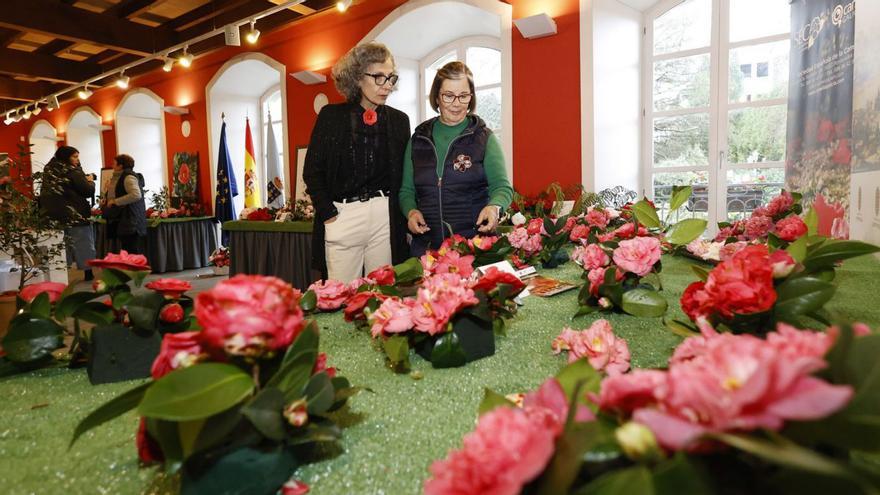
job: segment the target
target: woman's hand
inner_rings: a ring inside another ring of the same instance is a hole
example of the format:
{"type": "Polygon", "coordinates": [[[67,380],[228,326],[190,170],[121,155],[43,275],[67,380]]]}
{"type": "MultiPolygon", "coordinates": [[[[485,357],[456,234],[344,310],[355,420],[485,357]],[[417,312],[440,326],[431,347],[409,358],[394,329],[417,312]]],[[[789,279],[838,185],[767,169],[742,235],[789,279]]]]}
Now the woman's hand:
{"type": "Polygon", "coordinates": [[[409,212],[408,217],[408,227],[411,232],[415,234],[423,234],[430,230],[426,223],[422,214],[419,210],[414,209],[409,212]]]}
{"type": "Polygon", "coordinates": [[[482,233],[489,233],[496,230],[499,220],[499,208],[495,205],[488,205],[482,209],[478,217],[477,222],[478,231],[482,233]]]}

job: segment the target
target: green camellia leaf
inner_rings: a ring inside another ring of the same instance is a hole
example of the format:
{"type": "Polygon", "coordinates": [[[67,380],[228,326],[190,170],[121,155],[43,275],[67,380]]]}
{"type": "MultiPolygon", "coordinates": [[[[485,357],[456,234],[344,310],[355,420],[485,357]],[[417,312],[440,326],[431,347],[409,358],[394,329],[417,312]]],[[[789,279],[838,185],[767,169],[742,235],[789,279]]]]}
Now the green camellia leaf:
{"type": "Polygon", "coordinates": [[[480,416],[495,409],[498,407],[516,407],[516,405],[504,396],[488,388],[484,388],[484,395],[478,410],[480,416]]]}
{"type": "Polygon", "coordinates": [[[282,441],[285,435],[285,430],[283,412],[285,406],[284,395],[278,388],[272,387],[266,387],[261,391],[248,403],[241,410],[241,414],[246,417],[257,430],[266,437],[273,440],[282,441]]]}
{"type": "Polygon", "coordinates": [[[147,382],[118,396],[102,405],[97,409],[93,411],[77,425],[68,448],[72,447],[81,435],[90,430],[127,412],[135,408],[141,401],[147,389],[153,382],[147,382]]]}
{"type": "Polygon", "coordinates": [[[65,296],[56,303],[55,316],[58,321],[62,321],[68,317],[72,316],[76,309],[87,302],[99,296],[93,292],[74,292],[65,296]]]}
{"type": "Polygon", "coordinates": [[[642,317],[659,317],[666,313],[667,305],[667,301],[658,292],[645,289],[634,289],[624,293],[622,297],[622,302],[621,306],[624,311],[632,315],[642,317]]]}
{"type": "Polygon", "coordinates": [[[859,241],[829,239],[815,249],[808,253],[803,263],[808,270],[814,270],[832,265],[836,262],[880,251],[880,246],[866,243],[859,241]]]}
{"type": "Polygon", "coordinates": [[[646,467],[642,465],[637,466],[610,472],[601,476],[590,483],[582,489],[576,492],[575,495],[614,495],[625,494],[654,495],[655,493],[651,473],[646,467]]]}
{"type": "Polygon", "coordinates": [[[692,193],[692,186],[673,186],[673,191],[670,202],[669,211],[667,215],[667,219],[682,206],[687,202],[692,193]]]}
{"type": "Polygon", "coordinates": [[[696,328],[689,324],[676,319],[668,320],[664,320],[664,324],[669,330],[675,334],[685,338],[692,337],[696,337],[700,335],[696,328]]]}
{"type": "Polygon", "coordinates": [[[807,255],[807,246],[808,240],[807,236],[802,236],[790,244],[786,249],[787,253],[797,262],[801,264],[807,255]]]}
{"type": "Polygon", "coordinates": [[[309,320],[306,326],[287,351],[279,369],[266,384],[266,386],[274,386],[280,389],[285,395],[285,402],[290,402],[302,397],[303,390],[311,375],[311,371],[317,361],[319,341],[319,330],[314,320],[309,320]]]}
{"type": "Polygon", "coordinates": [[[409,351],[410,350],[407,337],[400,335],[394,335],[382,341],[383,348],[387,357],[392,364],[403,363],[408,361],[409,351]]]}
{"type": "Polygon", "coordinates": [[[632,209],[633,213],[638,221],[647,228],[661,228],[662,225],[655,209],[645,198],[632,205],[632,209]]]}
{"type": "Polygon", "coordinates": [[[89,301],[76,308],[71,316],[79,320],[87,321],[96,325],[101,325],[110,324],[113,320],[113,312],[109,307],[99,302],[89,301]]]}
{"type": "Polygon", "coordinates": [[[32,317],[24,312],[12,321],[8,332],[2,341],[2,346],[9,361],[16,363],[27,363],[37,361],[51,355],[52,351],[63,346],[62,337],[63,329],[52,320],[32,317]]]}
{"type": "Polygon", "coordinates": [[[307,399],[308,414],[322,414],[329,410],[334,403],[335,397],[335,390],[331,379],[326,372],[320,372],[311,377],[305,389],[305,395],[307,399]]]}
{"type": "Polygon", "coordinates": [[[710,272],[701,266],[695,265],[691,265],[692,270],[699,278],[703,282],[707,281],[710,272]]]}
{"type": "Polygon", "coordinates": [[[29,311],[33,317],[43,319],[49,319],[51,314],[51,304],[49,301],[49,295],[46,291],[37,295],[30,304],[29,311]]]}
{"type": "Polygon", "coordinates": [[[431,355],[431,361],[434,368],[446,368],[463,366],[467,361],[465,353],[461,345],[458,335],[454,332],[447,332],[439,337],[435,343],[431,355]]]}
{"type": "Polygon", "coordinates": [[[579,383],[584,382],[581,390],[582,396],[585,397],[587,392],[598,393],[601,380],[601,375],[589,363],[586,359],[579,359],[563,367],[556,376],[556,377],[567,397],[571,397],[579,383]]]}
{"type": "Polygon", "coordinates": [[[423,277],[423,268],[419,259],[417,258],[410,258],[402,263],[394,266],[395,278],[395,283],[398,285],[404,285],[412,283],[423,277]]]}
{"type": "Polygon", "coordinates": [[[777,300],[775,304],[775,312],[780,318],[787,319],[800,315],[811,313],[823,307],[834,295],[836,288],[833,284],[813,277],[801,277],[788,280],[777,287],[777,300]]]}
{"type": "Polygon", "coordinates": [[[707,223],[704,219],[691,218],[682,220],[671,226],[667,232],[666,240],[674,245],[686,245],[700,236],[705,230],[707,223]]]}
{"type": "Polygon", "coordinates": [[[101,272],[100,279],[105,282],[108,288],[124,285],[131,279],[127,272],[113,268],[104,268],[101,272]]]}
{"type": "Polygon", "coordinates": [[[132,323],[136,328],[148,330],[157,330],[159,312],[165,301],[164,296],[158,292],[150,291],[132,296],[126,307],[132,323]]]}
{"type": "Polygon", "coordinates": [[[817,211],[811,207],[803,218],[803,220],[807,227],[808,231],[807,230],[808,235],[816,235],[818,232],[818,227],[819,219],[817,211]]]}
{"type": "Polygon", "coordinates": [[[711,476],[703,466],[694,461],[687,455],[682,452],[677,452],[674,457],[661,463],[654,469],[653,478],[654,490],[657,495],[679,495],[683,494],[694,495],[712,495],[716,493],[711,481],[711,476]]]}
{"type": "Polygon", "coordinates": [[[157,381],[147,391],[138,407],[138,414],[147,417],[172,421],[190,421],[209,417],[233,407],[251,394],[255,386],[251,377],[236,366],[223,363],[204,363],[173,371],[157,381]]]}
{"type": "Polygon", "coordinates": [[[307,290],[302,296],[300,302],[301,309],[305,312],[308,313],[315,311],[317,304],[317,296],[314,290],[307,290]]]}

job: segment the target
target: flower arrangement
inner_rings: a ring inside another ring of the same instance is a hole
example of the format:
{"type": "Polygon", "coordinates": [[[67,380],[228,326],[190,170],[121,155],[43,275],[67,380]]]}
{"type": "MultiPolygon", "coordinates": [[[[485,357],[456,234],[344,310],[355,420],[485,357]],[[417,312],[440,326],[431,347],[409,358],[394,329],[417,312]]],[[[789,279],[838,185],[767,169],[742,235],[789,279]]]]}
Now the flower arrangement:
{"type": "Polygon", "coordinates": [[[512,250],[505,236],[493,236],[477,235],[469,240],[455,233],[454,235],[445,239],[438,250],[429,250],[421,259],[425,273],[448,272],[450,267],[459,265],[463,277],[469,276],[473,269],[465,267],[465,261],[474,266],[482,266],[504,260],[512,250]]]}
{"type": "Polygon", "coordinates": [[[733,223],[723,222],[718,224],[719,231],[715,238],[716,242],[723,242],[727,243],[741,241],[767,243],[775,247],[783,247],[808,233],[807,223],[798,216],[804,211],[801,203],[802,195],[782,190],[780,194],[772,199],[767,205],[755,209],[747,220],[741,220],[733,223]]]}
{"type": "Polygon", "coordinates": [[[640,493],[669,494],[694,493],[813,493],[807,487],[818,486],[844,493],[873,493],[879,486],[873,467],[858,461],[879,452],[876,409],[871,406],[880,396],[880,390],[871,378],[880,368],[873,356],[880,350],[880,334],[866,334],[865,327],[833,327],[824,332],[801,330],[782,325],[763,340],[754,336],[713,333],[687,339],[674,351],[667,370],[641,370],[601,374],[584,358],[575,360],[518,403],[487,389],[475,430],[465,436],[462,447],[433,463],[424,490],[427,495],[471,493],[597,494],[640,493]]]}
{"type": "MultiPolygon", "coordinates": [[[[879,251],[880,247],[862,242],[803,236],[785,249],[772,250],[766,244],[747,245],[708,272],[698,267],[693,267],[701,280],[691,283],[681,296],[681,308],[697,327],[707,324],[738,332],[765,332],[776,327],[777,321],[796,323],[800,317],[808,317],[827,324],[827,320],[821,313],[821,309],[834,295],[836,287],[833,283],[835,265],[843,260],[879,251]]],[[[670,326],[675,331],[693,332],[697,328],[688,324],[673,320],[670,326]]]]}
{"type": "Polygon", "coordinates": [[[542,218],[546,216],[558,216],[562,214],[565,202],[570,201],[573,205],[570,213],[577,215],[584,211],[587,206],[599,204],[599,197],[594,193],[586,192],[581,184],[576,184],[564,187],[552,182],[545,190],[533,196],[525,196],[515,192],[509,211],[513,214],[509,219],[515,225],[519,224],[512,219],[518,214],[526,218],[542,218]]]}
{"type": "Polygon", "coordinates": [[[229,248],[222,246],[214,250],[211,254],[209,258],[209,263],[213,266],[220,268],[226,267],[230,266],[231,262],[229,248]]]}
{"type": "Polygon", "coordinates": [[[160,351],[151,368],[152,380],[129,391],[108,402],[83,419],[76,428],[71,445],[85,432],[133,409],[142,417],[137,437],[139,457],[143,463],[163,462],[168,471],[181,470],[184,493],[207,493],[244,490],[261,493],[275,493],[297,467],[306,460],[317,443],[335,441],[342,435],[329,413],[339,410],[358,389],[327,365],[327,356],[318,352],[319,336],[317,326],[304,318],[299,291],[276,277],[238,275],[197,296],[194,313],[200,329],[164,335],[160,351]]]}
{"type": "Polygon", "coordinates": [[[150,206],[146,211],[147,218],[151,220],[173,218],[182,218],[204,216],[205,212],[204,206],[199,202],[192,198],[180,198],[180,202],[179,207],[173,207],[169,200],[170,194],[167,186],[163,186],[157,193],[153,193],[150,197],[150,206]]]}
{"type": "Polygon", "coordinates": [[[250,221],[274,221],[276,209],[265,207],[261,208],[245,207],[239,214],[238,219],[250,221]]]}
{"type": "Polygon", "coordinates": [[[280,208],[266,207],[259,208],[247,207],[240,212],[239,217],[242,220],[255,221],[276,221],[280,222],[291,221],[312,221],[314,218],[314,207],[309,199],[299,199],[295,201],[288,200],[284,207],[280,208]]]}

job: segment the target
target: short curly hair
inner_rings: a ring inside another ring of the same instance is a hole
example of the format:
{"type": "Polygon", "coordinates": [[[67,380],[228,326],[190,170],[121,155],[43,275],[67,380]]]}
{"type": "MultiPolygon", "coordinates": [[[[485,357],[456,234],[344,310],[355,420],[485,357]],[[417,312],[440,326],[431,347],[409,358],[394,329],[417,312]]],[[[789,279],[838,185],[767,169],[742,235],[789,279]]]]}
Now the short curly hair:
{"type": "Polygon", "coordinates": [[[359,102],[362,96],[359,82],[370,65],[390,60],[392,64],[396,68],[393,56],[388,48],[382,43],[371,41],[354,47],[341,58],[337,62],[333,67],[331,72],[337,91],[345,97],[348,102],[359,102]]]}

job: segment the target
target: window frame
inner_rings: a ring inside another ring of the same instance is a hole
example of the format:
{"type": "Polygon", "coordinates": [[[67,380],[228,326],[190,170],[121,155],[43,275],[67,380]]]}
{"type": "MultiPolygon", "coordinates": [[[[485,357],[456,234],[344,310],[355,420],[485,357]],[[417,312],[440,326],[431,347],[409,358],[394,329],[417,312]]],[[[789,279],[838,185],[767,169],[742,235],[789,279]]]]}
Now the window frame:
{"type": "MultiPolygon", "coordinates": [[[[260,110],[259,120],[261,145],[261,164],[258,164],[258,176],[260,180],[261,193],[261,198],[267,193],[265,189],[267,185],[268,147],[268,125],[281,124],[282,135],[285,131],[284,118],[284,96],[281,92],[282,89],[280,83],[268,89],[264,94],[260,96],[259,104],[260,110]],[[269,101],[277,92],[281,109],[275,119],[268,123],[264,121],[264,110],[269,101]]],[[[284,170],[286,162],[285,150],[283,142],[279,143],[284,137],[276,134],[276,143],[279,153],[279,163],[282,168],[281,172],[283,181],[286,179],[284,170]]],[[[289,186],[285,183],[285,191],[283,191],[285,200],[289,200],[289,186]]],[[[268,205],[268,197],[262,202],[268,205]]]]}

